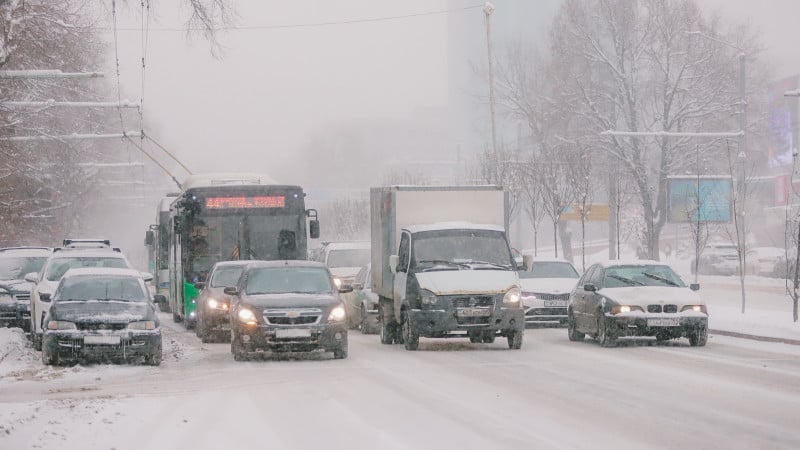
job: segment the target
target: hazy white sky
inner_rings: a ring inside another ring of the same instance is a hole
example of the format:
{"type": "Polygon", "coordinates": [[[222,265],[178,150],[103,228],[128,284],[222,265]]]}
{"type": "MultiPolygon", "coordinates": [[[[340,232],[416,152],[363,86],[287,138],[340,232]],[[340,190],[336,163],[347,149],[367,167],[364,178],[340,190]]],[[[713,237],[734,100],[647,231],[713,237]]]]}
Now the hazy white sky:
{"type": "MultiPolygon", "coordinates": [[[[294,182],[286,175],[292,152],[311,140],[310,134],[332,122],[374,118],[410,117],[418,108],[442,107],[448,101],[447,16],[443,14],[392,21],[288,29],[227,31],[219,36],[225,50],[220,60],[211,57],[208,43],[198,37],[188,40],[183,32],[150,31],[145,86],[145,118],[150,131],[196,171],[263,171],[284,182],[294,182]]],[[[448,0],[237,0],[238,25],[276,25],[309,23],[418,13],[448,9],[448,0]]],[[[776,77],[800,72],[800,60],[794,47],[798,36],[796,21],[800,19],[800,0],[699,0],[706,8],[718,10],[732,21],[749,21],[761,30],[770,61],[776,64],[776,77]]],[[[141,36],[138,31],[122,31],[118,37],[124,98],[137,99],[141,92],[140,68],[141,36]]],[[[171,0],[153,0],[155,11],[152,27],[181,27],[186,14],[171,0]]],[[[122,27],[139,27],[138,2],[130,2],[120,21],[122,27]]],[[[481,8],[453,13],[452,18],[482,24],[481,8]]],[[[497,35],[525,34],[525,30],[498,30],[497,35]]],[[[514,13],[498,7],[494,15],[514,13]]],[[[525,20],[504,23],[524,26],[525,20]]],[[[552,14],[552,9],[543,9],[541,14],[552,14]]]]}

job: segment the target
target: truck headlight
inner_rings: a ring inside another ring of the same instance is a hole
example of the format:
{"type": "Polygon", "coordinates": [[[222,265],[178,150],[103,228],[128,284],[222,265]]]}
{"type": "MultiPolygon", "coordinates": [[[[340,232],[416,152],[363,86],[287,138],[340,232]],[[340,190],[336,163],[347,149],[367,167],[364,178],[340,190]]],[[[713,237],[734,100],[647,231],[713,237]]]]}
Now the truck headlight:
{"type": "Polygon", "coordinates": [[[340,305],[333,308],[330,313],[328,319],[329,322],[339,322],[344,320],[346,316],[345,308],[341,305],[340,305]]]}
{"type": "Polygon", "coordinates": [[[134,330],[155,330],[155,321],[136,321],[128,324],[127,328],[134,330]]]}
{"type": "Polygon", "coordinates": [[[426,305],[433,305],[437,304],[438,300],[437,296],[432,292],[424,289],[420,291],[421,304],[426,305]]]}
{"type": "Polygon", "coordinates": [[[503,298],[503,303],[508,304],[514,306],[519,306],[521,297],[519,288],[514,287],[506,292],[503,298]]]}
{"type": "Polygon", "coordinates": [[[47,328],[50,330],[77,330],[76,326],[74,322],[64,321],[59,321],[51,320],[48,324],[47,328]]]}
{"type": "Polygon", "coordinates": [[[238,315],[239,320],[247,325],[253,325],[257,324],[257,320],[254,312],[249,309],[244,308],[239,310],[238,315]]]}

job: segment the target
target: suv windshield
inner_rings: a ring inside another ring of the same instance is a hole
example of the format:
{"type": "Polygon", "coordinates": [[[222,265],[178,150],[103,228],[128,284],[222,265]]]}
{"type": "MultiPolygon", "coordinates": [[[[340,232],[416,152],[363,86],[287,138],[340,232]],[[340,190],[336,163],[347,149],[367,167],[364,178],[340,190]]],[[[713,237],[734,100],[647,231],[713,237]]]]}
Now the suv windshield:
{"type": "Polygon", "coordinates": [[[256,268],[249,271],[247,277],[246,293],[251,295],[258,294],[304,293],[333,293],[333,286],[327,270],[321,268],[307,267],[278,267],[276,268],[256,268]]]}
{"type": "Polygon", "coordinates": [[[54,300],[69,301],[108,300],[115,300],[137,302],[146,302],[148,299],[138,279],[130,276],[113,276],[94,275],[86,276],[70,277],[64,281],[54,296],[54,300]]]}
{"type": "Polygon", "coordinates": [[[235,286],[243,270],[243,266],[237,266],[235,267],[222,267],[215,270],[211,280],[211,287],[231,287],[235,286]]]}
{"type": "Polygon", "coordinates": [[[50,281],[58,281],[69,269],[76,268],[129,268],[126,260],[118,257],[64,257],[54,259],[49,265],[47,270],[46,279],[50,281]]]}
{"type": "Polygon", "coordinates": [[[510,268],[513,267],[510,249],[502,232],[489,230],[440,230],[415,233],[413,247],[414,257],[417,264],[439,264],[443,262],[468,263],[482,263],[510,268]]]}
{"type": "Polygon", "coordinates": [[[533,262],[531,271],[519,271],[519,276],[521,279],[542,278],[578,278],[578,274],[571,264],[564,262],[533,262]]]}
{"type": "Polygon", "coordinates": [[[370,249],[338,249],[329,251],[327,262],[328,267],[334,268],[341,267],[361,267],[370,262],[370,249]]]}
{"type": "Polygon", "coordinates": [[[603,287],[654,286],[686,287],[678,275],[669,267],[664,265],[636,265],[634,266],[618,266],[610,267],[605,270],[605,274],[603,287]]]}
{"type": "Polygon", "coordinates": [[[30,256],[26,257],[18,256],[16,257],[6,257],[0,258],[0,280],[16,280],[23,279],[26,274],[33,272],[39,272],[47,259],[47,256],[37,256],[39,257],[30,256]]]}

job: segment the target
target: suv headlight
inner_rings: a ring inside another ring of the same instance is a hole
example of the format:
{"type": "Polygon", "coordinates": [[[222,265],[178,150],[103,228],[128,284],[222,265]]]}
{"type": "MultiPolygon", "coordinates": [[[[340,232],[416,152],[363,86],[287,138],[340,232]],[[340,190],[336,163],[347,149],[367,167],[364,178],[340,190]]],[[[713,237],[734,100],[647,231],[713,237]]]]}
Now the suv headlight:
{"type": "Polygon", "coordinates": [[[346,312],[344,306],[338,305],[332,309],[329,315],[328,320],[330,322],[340,322],[344,320],[346,316],[346,312]]]}
{"type": "Polygon", "coordinates": [[[257,320],[255,315],[253,311],[249,309],[243,308],[239,310],[237,317],[240,321],[248,325],[253,325],[257,324],[257,320]]]}
{"type": "Polygon", "coordinates": [[[227,303],[222,301],[219,301],[213,298],[210,298],[207,302],[207,307],[210,309],[227,310],[229,307],[227,303]]]}
{"type": "Polygon", "coordinates": [[[515,287],[506,292],[503,298],[503,303],[508,305],[515,306],[519,306],[521,298],[520,289],[515,287]]]}
{"type": "Polygon", "coordinates": [[[420,297],[422,305],[433,305],[437,304],[438,300],[437,296],[432,292],[428,290],[422,289],[420,292],[420,297]]]}
{"type": "Polygon", "coordinates": [[[51,320],[48,324],[48,330],[77,330],[76,326],[74,322],[64,321],[59,321],[51,320]]]}
{"type": "Polygon", "coordinates": [[[127,328],[133,330],[153,330],[156,328],[155,321],[135,321],[128,324],[127,328]]]}

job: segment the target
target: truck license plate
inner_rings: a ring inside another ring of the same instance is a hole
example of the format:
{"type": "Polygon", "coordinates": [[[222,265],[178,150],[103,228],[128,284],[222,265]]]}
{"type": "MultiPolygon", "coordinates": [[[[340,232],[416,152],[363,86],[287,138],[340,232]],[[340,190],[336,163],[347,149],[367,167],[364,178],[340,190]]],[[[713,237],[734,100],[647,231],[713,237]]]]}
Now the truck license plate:
{"type": "Polygon", "coordinates": [[[276,338],[296,338],[311,337],[311,329],[294,328],[289,329],[276,329],[276,338]]]}
{"type": "Polygon", "coordinates": [[[91,345],[119,345],[121,341],[120,336],[84,336],[84,344],[91,345]]]}
{"type": "Polygon", "coordinates": [[[648,319],[647,322],[648,327],[672,327],[679,326],[679,318],[655,318],[653,319],[648,319]]]}
{"type": "Polygon", "coordinates": [[[547,307],[567,307],[568,305],[568,301],[566,300],[544,300],[544,306],[547,307]]]}
{"type": "Polygon", "coordinates": [[[460,317],[483,317],[491,315],[491,309],[487,308],[457,308],[456,314],[460,317]]]}

